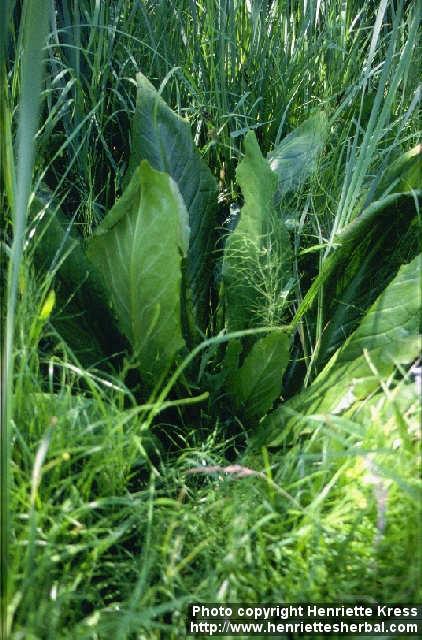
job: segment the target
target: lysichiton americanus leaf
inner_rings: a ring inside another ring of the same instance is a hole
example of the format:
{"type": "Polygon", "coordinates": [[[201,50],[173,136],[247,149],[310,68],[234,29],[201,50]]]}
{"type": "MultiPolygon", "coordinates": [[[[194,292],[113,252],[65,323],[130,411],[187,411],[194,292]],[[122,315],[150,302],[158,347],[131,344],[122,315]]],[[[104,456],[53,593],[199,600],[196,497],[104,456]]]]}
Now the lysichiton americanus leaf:
{"type": "Polygon", "coordinates": [[[145,76],[139,72],[137,76],[137,100],[133,123],[129,175],[132,175],[142,160],[146,159],[154,169],[168,173],[177,184],[189,214],[189,223],[191,231],[186,266],[186,280],[191,293],[186,296],[191,299],[197,322],[202,329],[206,328],[209,309],[209,293],[212,274],[213,252],[215,232],[217,196],[217,185],[207,165],[201,158],[194,144],[189,124],[172,111],[145,76]]]}
{"type": "Polygon", "coordinates": [[[418,201],[421,197],[421,191],[415,191],[411,193],[392,193],[370,203],[362,213],[351,221],[335,239],[335,249],[324,261],[321,271],[310,287],[296,315],[296,323],[316,298],[320,289],[324,287],[325,308],[324,313],[324,329],[319,347],[319,357],[315,364],[318,372],[338,348],[357,326],[367,310],[394,277],[401,264],[413,258],[419,251],[420,222],[417,215],[418,201]]]}
{"type": "Polygon", "coordinates": [[[284,138],[267,156],[270,167],[278,177],[277,201],[286,193],[299,187],[302,183],[316,168],[318,158],[324,146],[328,132],[328,121],[326,115],[322,112],[317,112],[284,138]]]}
{"type": "Polygon", "coordinates": [[[288,333],[281,329],[276,329],[267,335],[258,339],[252,347],[241,367],[231,375],[228,381],[228,391],[237,410],[249,419],[257,419],[266,414],[280,394],[282,386],[282,377],[289,360],[289,353],[290,341],[288,333]]]}
{"type": "Polygon", "coordinates": [[[291,272],[291,249],[288,233],[281,219],[277,219],[273,202],[277,184],[277,178],[262,155],[254,133],[250,130],[245,139],[245,155],[238,167],[236,174],[245,202],[240,214],[240,219],[235,229],[227,238],[222,268],[226,317],[229,330],[240,330],[262,325],[279,323],[277,304],[283,300],[282,291],[289,280],[291,272]],[[276,290],[272,285],[276,281],[276,290]]]}
{"type": "Polygon", "coordinates": [[[376,195],[376,199],[386,191],[393,192],[407,192],[413,190],[422,190],[422,145],[420,144],[414,147],[397,158],[391,165],[385,173],[380,184],[378,186],[376,195]]]}
{"type": "Polygon", "coordinates": [[[184,345],[181,320],[182,261],[187,252],[189,237],[188,213],[176,184],[169,175],[153,169],[147,161],[142,161],[141,165],[136,169],[126,190],[97,229],[88,246],[88,255],[103,278],[110,295],[111,304],[122,330],[130,342],[139,360],[141,373],[145,381],[151,384],[167,372],[177,353],[184,345]]]}
{"type": "Polygon", "coordinates": [[[267,417],[258,436],[259,442],[276,446],[284,439],[286,433],[297,427],[301,429],[305,424],[308,416],[315,414],[327,414],[340,415],[350,410],[356,403],[365,399],[378,389],[381,380],[391,375],[397,365],[409,363],[417,357],[420,351],[419,316],[421,272],[422,255],[418,255],[409,263],[402,266],[396,276],[371,307],[355,331],[336,352],[308,389],[294,397],[267,417]]]}
{"type": "Polygon", "coordinates": [[[84,251],[81,238],[58,207],[54,204],[51,193],[44,189],[32,202],[28,246],[37,275],[54,278],[55,303],[50,312],[49,319],[58,333],[68,345],[80,362],[85,366],[104,364],[108,358],[123,351],[127,346],[118,328],[107,303],[107,296],[93,264],[89,261],[84,251]]]}

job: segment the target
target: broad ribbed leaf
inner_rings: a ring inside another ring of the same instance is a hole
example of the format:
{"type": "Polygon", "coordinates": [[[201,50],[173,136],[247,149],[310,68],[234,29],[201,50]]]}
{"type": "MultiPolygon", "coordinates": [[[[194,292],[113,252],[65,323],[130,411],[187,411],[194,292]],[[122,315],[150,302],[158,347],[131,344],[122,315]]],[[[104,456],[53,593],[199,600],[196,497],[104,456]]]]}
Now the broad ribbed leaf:
{"type": "Polygon", "coordinates": [[[417,214],[417,200],[421,195],[421,191],[410,194],[396,194],[373,203],[361,216],[355,227],[355,231],[343,245],[341,263],[334,273],[332,281],[326,289],[326,294],[329,302],[326,306],[326,330],[322,336],[320,360],[323,364],[341,343],[345,336],[349,335],[374,300],[393,278],[401,264],[413,258],[420,251],[420,220],[417,214]]]}
{"type": "Polygon", "coordinates": [[[59,209],[54,210],[51,194],[45,191],[33,201],[31,209],[32,221],[29,234],[34,266],[39,276],[44,277],[48,272],[54,275],[54,287],[56,294],[56,303],[50,321],[84,366],[104,363],[105,359],[123,350],[126,346],[107,303],[107,297],[93,264],[87,259],[80,237],[59,209]]]}
{"type": "Polygon", "coordinates": [[[262,325],[279,324],[284,300],[287,294],[283,295],[288,285],[291,273],[291,249],[288,233],[282,220],[277,219],[273,202],[278,180],[262,156],[254,133],[250,130],[245,139],[245,156],[237,168],[237,178],[242,190],[245,202],[242,208],[237,226],[227,239],[225,249],[222,269],[224,288],[226,319],[229,330],[240,330],[262,325]]]}
{"type": "Polygon", "coordinates": [[[378,201],[374,201],[337,236],[334,250],[325,261],[318,277],[314,280],[301,305],[296,316],[296,322],[306,313],[317,297],[319,290],[324,286],[324,330],[319,348],[319,357],[315,367],[320,370],[344,340],[350,335],[375,299],[385,288],[397,272],[401,264],[413,258],[419,250],[420,223],[417,216],[417,200],[422,194],[416,191],[411,194],[393,193],[378,201]]]}
{"type": "Polygon", "coordinates": [[[422,190],[422,145],[419,144],[397,158],[391,165],[385,173],[377,189],[377,196],[380,196],[387,190],[391,192],[407,192],[413,190],[422,190]]]}
{"type": "Polygon", "coordinates": [[[191,291],[191,297],[197,322],[202,329],[206,328],[209,308],[209,292],[212,273],[212,261],[215,231],[217,195],[216,182],[207,166],[202,160],[193,142],[189,124],[171,110],[145,76],[137,74],[137,101],[133,124],[131,157],[129,169],[130,176],[142,160],[146,158],[155,170],[167,172],[177,184],[189,214],[189,223],[191,231],[187,262],[187,283],[191,291]]]}
{"type": "Polygon", "coordinates": [[[282,377],[288,363],[290,342],[288,334],[281,330],[275,330],[257,341],[252,347],[243,364],[229,379],[228,390],[236,409],[242,413],[249,419],[258,419],[266,414],[280,394],[282,387],[282,377]]]}
{"type": "Polygon", "coordinates": [[[326,115],[322,112],[317,112],[284,138],[267,156],[270,167],[276,174],[278,178],[277,201],[286,193],[299,187],[302,182],[315,170],[318,158],[324,146],[328,132],[328,123],[326,115]]]}
{"type": "Polygon", "coordinates": [[[113,308],[122,330],[129,340],[139,359],[141,373],[146,381],[150,383],[167,372],[177,353],[184,345],[181,321],[182,258],[186,255],[189,235],[188,214],[176,184],[168,175],[155,170],[144,160],[135,172],[125,192],[97,229],[95,235],[89,242],[88,255],[102,275],[109,292],[113,308]]]}
{"type": "Polygon", "coordinates": [[[418,213],[422,197],[421,146],[418,145],[398,158],[385,173],[373,195],[369,192],[363,198],[362,210],[334,240],[334,250],[324,262],[321,271],[308,291],[297,313],[296,322],[300,319],[316,299],[320,289],[324,286],[324,330],[319,347],[319,357],[315,365],[318,370],[355,328],[367,309],[393,278],[401,264],[409,261],[418,253],[420,246],[420,217],[418,213]],[[383,195],[387,190],[391,193],[383,195]]]}
{"type": "Polygon", "coordinates": [[[286,433],[297,426],[301,428],[306,423],[306,417],[312,414],[342,414],[350,409],[357,401],[365,399],[379,387],[381,379],[388,377],[394,370],[397,364],[409,363],[418,356],[420,349],[419,320],[420,306],[421,254],[407,264],[402,266],[395,278],[377,299],[354,332],[334,355],[309,388],[288,401],[266,419],[258,436],[259,441],[276,446],[284,439],[286,433]]]}

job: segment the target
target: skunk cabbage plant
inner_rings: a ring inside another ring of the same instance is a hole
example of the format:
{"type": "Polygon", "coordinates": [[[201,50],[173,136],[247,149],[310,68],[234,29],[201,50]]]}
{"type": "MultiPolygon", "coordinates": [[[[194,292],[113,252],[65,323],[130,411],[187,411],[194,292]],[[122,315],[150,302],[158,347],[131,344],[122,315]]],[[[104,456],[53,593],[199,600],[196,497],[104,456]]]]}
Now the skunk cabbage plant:
{"type": "Polygon", "coordinates": [[[286,137],[264,159],[253,131],[247,133],[244,144],[245,153],[235,173],[244,199],[238,223],[225,239],[219,290],[211,295],[216,267],[217,183],[195,147],[188,124],[173,112],[142,73],[137,78],[138,93],[132,132],[132,153],[124,192],[87,241],[83,243],[58,210],[50,210],[41,194],[33,205],[34,262],[38,269],[50,270],[59,301],[51,320],[82,364],[98,366],[118,352],[130,352],[147,392],[163,381],[209,333],[210,318],[218,306],[224,332],[235,332],[232,341],[229,335],[215,357],[202,359],[205,367],[211,359],[214,368],[207,377],[194,376],[194,384],[204,379],[214,385],[215,397],[225,395],[238,415],[252,425],[260,422],[258,442],[279,444],[288,430],[301,423],[303,416],[318,412],[345,413],[376,389],[380,376],[392,374],[396,365],[410,363],[418,354],[417,300],[420,282],[420,257],[404,265],[406,256],[418,254],[414,239],[417,222],[415,203],[420,197],[416,166],[420,163],[420,149],[413,150],[391,166],[390,177],[371,189],[357,214],[333,241],[320,270],[293,316],[289,297],[294,283],[293,272],[294,251],[282,210],[285,195],[294,191],[314,172],[329,132],[326,114],[319,111],[286,137]],[[324,330],[313,366],[316,378],[303,392],[274,408],[282,393],[283,375],[288,367],[294,332],[310,310],[322,288],[325,293],[324,330]]]}

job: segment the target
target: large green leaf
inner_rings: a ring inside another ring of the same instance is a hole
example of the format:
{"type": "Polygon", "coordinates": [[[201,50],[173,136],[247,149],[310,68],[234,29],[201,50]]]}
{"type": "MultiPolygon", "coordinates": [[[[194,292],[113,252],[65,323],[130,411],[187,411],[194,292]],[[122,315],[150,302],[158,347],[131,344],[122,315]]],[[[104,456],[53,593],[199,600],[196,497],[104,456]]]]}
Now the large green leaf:
{"type": "Polygon", "coordinates": [[[137,101],[133,124],[131,158],[129,168],[129,175],[133,174],[142,159],[146,159],[157,170],[167,172],[177,184],[189,214],[189,224],[191,229],[189,249],[187,259],[187,283],[189,288],[197,322],[202,329],[206,328],[209,308],[209,294],[212,272],[214,240],[215,236],[217,195],[216,182],[207,166],[202,160],[193,142],[189,124],[171,110],[145,76],[140,73],[137,77],[137,101]]]}
{"type": "Polygon", "coordinates": [[[276,174],[278,178],[277,201],[285,194],[299,187],[304,180],[315,170],[318,158],[324,146],[328,132],[328,123],[326,115],[322,112],[317,112],[284,138],[267,156],[270,167],[276,174]]]}
{"type": "Polygon", "coordinates": [[[373,203],[357,222],[353,241],[345,235],[346,242],[343,242],[341,260],[326,287],[325,324],[326,328],[322,336],[320,354],[320,363],[324,364],[341,343],[353,330],[370,305],[393,278],[399,267],[417,254],[420,248],[419,238],[420,225],[413,195],[398,194],[394,197],[384,199],[373,203]],[[373,220],[369,226],[369,216],[373,220]]]}
{"type": "Polygon", "coordinates": [[[413,190],[422,190],[422,145],[419,144],[401,155],[395,160],[384,174],[380,183],[377,188],[376,195],[381,196],[385,191],[402,192],[407,192],[413,190]]]}
{"type": "Polygon", "coordinates": [[[107,296],[93,264],[89,261],[83,248],[81,238],[59,208],[55,206],[50,193],[45,188],[32,203],[28,245],[33,257],[33,261],[37,274],[40,278],[50,274],[56,294],[56,304],[50,319],[57,331],[72,350],[83,365],[87,366],[102,363],[107,358],[122,351],[126,346],[107,303],[107,296]]]}
{"type": "Polygon", "coordinates": [[[265,415],[272,406],[275,400],[280,396],[282,387],[282,377],[288,363],[290,340],[286,331],[276,330],[261,338],[253,345],[243,364],[235,373],[230,376],[228,383],[228,391],[237,410],[251,420],[255,420],[265,415]]]}
{"type": "Polygon", "coordinates": [[[121,198],[105,218],[88,244],[88,255],[103,277],[105,286],[109,292],[112,306],[121,328],[131,344],[139,360],[141,373],[147,383],[152,383],[168,371],[177,353],[184,345],[181,317],[182,258],[186,255],[189,236],[188,213],[176,184],[168,175],[152,168],[147,161],[142,161],[121,198]]]}
{"type": "Polygon", "coordinates": [[[380,386],[380,379],[384,379],[392,374],[397,364],[407,364],[417,357],[420,350],[419,322],[421,274],[421,254],[409,263],[401,267],[397,275],[371,307],[355,331],[336,352],[310,387],[287,402],[269,416],[264,422],[258,438],[259,442],[276,446],[282,442],[286,434],[296,427],[301,428],[305,425],[307,416],[314,414],[342,414],[351,408],[355,403],[364,399],[374,392],[380,386]]]}
{"type": "Polygon", "coordinates": [[[420,218],[418,214],[422,194],[421,161],[421,148],[418,146],[399,157],[384,174],[377,188],[364,195],[359,215],[353,219],[334,240],[332,252],[324,261],[319,274],[310,287],[297,313],[296,322],[305,314],[324,287],[324,299],[322,323],[324,328],[319,345],[319,354],[314,363],[315,370],[319,371],[343,341],[356,327],[368,308],[393,278],[401,264],[409,261],[418,253],[420,246],[420,218]]]}
{"type": "Polygon", "coordinates": [[[277,219],[273,202],[278,180],[262,156],[254,133],[250,130],[245,139],[245,156],[237,168],[237,178],[242,190],[245,202],[242,208],[237,226],[227,239],[225,249],[222,269],[224,289],[224,299],[227,323],[229,330],[240,330],[262,325],[279,324],[285,295],[283,297],[291,275],[291,249],[288,233],[282,220],[277,219]]]}
{"type": "Polygon", "coordinates": [[[364,211],[350,223],[335,239],[333,252],[324,260],[321,271],[308,290],[295,318],[296,324],[310,308],[316,299],[321,288],[324,288],[324,313],[323,320],[324,330],[319,347],[319,356],[315,364],[316,369],[320,370],[344,340],[350,335],[373,302],[393,278],[401,264],[413,258],[419,251],[420,220],[417,216],[417,201],[421,196],[420,190],[412,193],[393,193],[370,203],[364,211]]]}

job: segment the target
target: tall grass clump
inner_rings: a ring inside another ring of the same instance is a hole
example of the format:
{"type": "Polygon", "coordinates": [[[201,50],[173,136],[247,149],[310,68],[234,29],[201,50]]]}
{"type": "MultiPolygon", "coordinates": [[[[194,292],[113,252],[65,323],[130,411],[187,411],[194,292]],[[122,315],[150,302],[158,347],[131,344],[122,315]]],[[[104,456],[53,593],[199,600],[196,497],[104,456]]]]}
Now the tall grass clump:
{"type": "MultiPolygon", "coordinates": [[[[22,23],[22,42],[23,52],[21,78],[21,92],[17,138],[17,161],[15,182],[13,157],[8,146],[8,126],[10,117],[4,64],[2,51],[1,67],[2,81],[2,118],[6,134],[2,149],[2,155],[4,160],[3,179],[8,191],[9,203],[12,209],[13,235],[8,264],[6,303],[6,311],[2,367],[1,464],[1,558],[1,601],[2,621],[6,620],[6,610],[8,587],[8,575],[6,569],[8,565],[9,519],[10,447],[12,424],[14,413],[14,384],[13,380],[14,360],[14,340],[17,302],[27,216],[27,210],[30,196],[34,156],[34,140],[38,121],[38,98],[41,88],[43,61],[43,47],[47,32],[48,12],[42,2],[26,3],[22,23]]],[[[8,4],[6,4],[3,17],[7,25],[8,19],[8,4]]]]}
{"type": "Polygon", "coordinates": [[[25,2],[1,4],[0,74],[2,253],[2,319],[1,544],[2,634],[13,639],[184,638],[188,602],[420,602],[421,485],[420,480],[420,224],[421,178],[419,53],[421,4],[401,1],[214,1],[25,2]]]}

